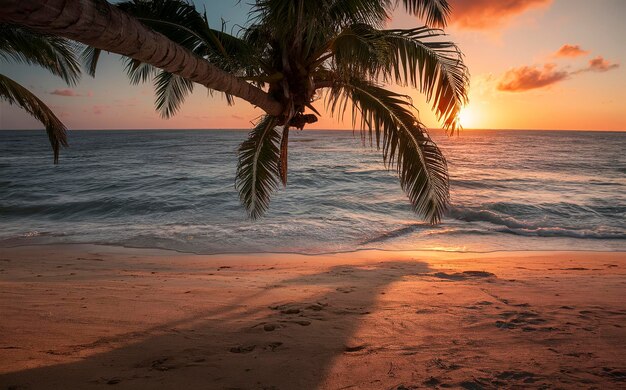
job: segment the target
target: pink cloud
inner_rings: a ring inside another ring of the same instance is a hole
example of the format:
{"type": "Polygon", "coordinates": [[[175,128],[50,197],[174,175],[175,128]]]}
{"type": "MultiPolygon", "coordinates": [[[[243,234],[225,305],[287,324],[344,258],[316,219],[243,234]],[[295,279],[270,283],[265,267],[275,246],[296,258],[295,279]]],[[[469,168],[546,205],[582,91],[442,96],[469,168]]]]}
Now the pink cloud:
{"type": "Polygon", "coordinates": [[[606,72],[619,67],[619,63],[612,63],[606,60],[601,56],[597,56],[589,61],[589,66],[575,71],[567,71],[563,69],[557,69],[555,64],[544,64],[542,68],[535,66],[524,66],[508,70],[500,79],[496,87],[499,91],[514,92],[518,92],[547,87],[584,72],[606,72]]]}
{"type": "Polygon", "coordinates": [[[543,7],[549,5],[552,0],[450,0],[452,9],[451,16],[451,24],[455,25],[461,28],[479,30],[496,28],[507,22],[513,17],[526,11],[533,8],[543,7]]]}
{"type": "Polygon", "coordinates": [[[68,97],[89,97],[93,96],[93,94],[90,90],[87,94],[80,93],[72,89],[56,89],[49,93],[51,94],[59,96],[68,97]]]}
{"type": "Polygon", "coordinates": [[[582,49],[581,49],[579,45],[576,45],[564,44],[558,51],[554,53],[555,58],[556,57],[575,57],[587,55],[590,52],[582,49]]]}
{"type": "Polygon", "coordinates": [[[588,68],[582,70],[584,71],[605,72],[619,67],[619,63],[611,63],[603,58],[602,56],[597,56],[589,61],[589,64],[588,68]]]}
{"type": "Polygon", "coordinates": [[[546,87],[564,80],[568,78],[569,72],[562,70],[557,70],[555,64],[545,64],[543,68],[526,66],[511,69],[504,74],[497,85],[497,89],[501,91],[514,92],[519,92],[546,87]]]}

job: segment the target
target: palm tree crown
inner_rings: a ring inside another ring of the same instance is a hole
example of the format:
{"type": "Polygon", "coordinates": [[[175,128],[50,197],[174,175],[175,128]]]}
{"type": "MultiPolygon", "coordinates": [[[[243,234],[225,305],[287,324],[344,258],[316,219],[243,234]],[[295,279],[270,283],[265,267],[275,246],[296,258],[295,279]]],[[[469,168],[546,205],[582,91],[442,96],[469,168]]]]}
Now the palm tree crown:
{"type": "Polygon", "coordinates": [[[253,219],[267,211],[271,193],[287,181],[288,134],[291,127],[302,129],[320,115],[313,103],[323,97],[328,112],[342,119],[347,111],[364,138],[381,150],[387,167],[396,171],[416,213],[431,223],[439,221],[449,201],[448,177],[446,160],[419,120],[409,97],[384,88],[389,84],[410,86],[424,93],[445,128],[451,132],[458,128],[457,115],[467,99],[469,76],[460,51],[452,42],[440,40],[450,9],[446,0],[254,0],[248,24],[234,35],[208,25],[207,18],[183,0],[130,0],[113,6],[95,0],[55,0],[54,4],[43,0],[3,0],[8,3],[0,18],[91,45],[83,54],[91,74],[95,72],[100,50],[112,51],[127,57],[126,69],[133,83],[153,80],[156,91],[156,108],[165,118],[174,115],[197,81],[209,89],[224,92],[230,104],[236,96],[260,107],[266,112],[240,147],[236,184],[242,202],[253,219]],[[386,29],[385,25],[397,7],[424,19],[426,26],[409,29],[386,29]]]}
{"type": "MultiPolygon", "coordinates": [[[[62,79],[70,85],[75,85],[80,76],[80,65],[74,53],[75,49],[73,44],[65,39],[50,35],[40,34],[25,28],[0,22],[0,60],[10,61],[41,66],[62,79]]],[[[0,98],[11,104],[16,104],[20,106],[44,125],[54,153],[54,163],[58,163],[60,146],[67,146],[66,127],[56,116],[48,106],[30,91],[12,79],[0,74],[0,98]]]]}

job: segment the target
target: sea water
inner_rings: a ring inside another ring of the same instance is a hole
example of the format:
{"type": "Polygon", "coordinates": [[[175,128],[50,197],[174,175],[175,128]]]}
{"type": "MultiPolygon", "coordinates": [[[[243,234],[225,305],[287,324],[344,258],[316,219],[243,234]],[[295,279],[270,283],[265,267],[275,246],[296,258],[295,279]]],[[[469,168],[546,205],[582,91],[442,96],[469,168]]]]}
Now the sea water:
{"type": "Polygon", "coordinates": [[[414,214],[394,172],[385,170],[380,151],[362,143],[360,136],[349,131],[292,131],[290,135],[288,186],[275,192],[268,213],[258,221],[249,221],[234,189],[238,145],[248,136],[244,130],[138,131],[71,131],[69,136],[70,148],[62,149],[60,165],[52,165],[52,155],[44,131],[0,131],[0,247],[49,243],[96,243],[135,247],[152,247],[199,253],[256,252],[322,253],[363,249],[468,251],[527,250],[593,250],[626,251],[626,132],[514,131],[464,131],[458,136],[433,135],[450,163],[451,207],[439,225],[426,224],[414,214]]]}

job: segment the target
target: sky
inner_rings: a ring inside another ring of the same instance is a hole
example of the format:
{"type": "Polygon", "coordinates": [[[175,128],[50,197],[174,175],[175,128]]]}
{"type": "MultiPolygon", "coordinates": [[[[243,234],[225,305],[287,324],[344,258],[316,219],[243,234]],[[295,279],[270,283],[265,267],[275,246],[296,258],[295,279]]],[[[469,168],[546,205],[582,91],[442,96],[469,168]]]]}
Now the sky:
{"type": "MultiPolygon", "coordinates": [[[[459,45],[471,74],[470,103],[462,110],[461,123],[467,129],[622,130],[626,130],[626,27],[622,19],[626,12],[626,0],[449,0],[453,9],[446,37],[459,45]]],[[[249,128],[263,112],[238,98],[231,108],[220,94],[211,97],[206,89],[198,85],[176,116],[170,119],[162,119],[154,108],[154,96],[151,84],[129,85],[120,56],[108,54],[102,57],[95,79],[84,74],[78,86],[69,87],[61,80],[39,68],[0,62],[0,72],[27,87],[52,108],[69,129],[162,129],[249,128]]],[[[206,8],[210,23],[219,29],[223,18],[228,28],[246,23],[249,7],[247,0],[197,0],[193,3],[200,9],[206,8]]],[[[20,109],[3,101],[0,105],[0,129],[40,129],[42,125],[20,109]]],[[[440,123],[418,90],[395,86],[395,90],[412,96],[422,122],[431,128],[440,128],[440,123]]],[[[322,100],[314,104],[323,115],[317,124],[306,127],[316,129],[350,129],[352,124],[348,117],[343,123],[325,113],[322,100]]],[[[410,28],[423,25],[422,21],[398,8],[389,23],[389,28],[410,28]]]]}

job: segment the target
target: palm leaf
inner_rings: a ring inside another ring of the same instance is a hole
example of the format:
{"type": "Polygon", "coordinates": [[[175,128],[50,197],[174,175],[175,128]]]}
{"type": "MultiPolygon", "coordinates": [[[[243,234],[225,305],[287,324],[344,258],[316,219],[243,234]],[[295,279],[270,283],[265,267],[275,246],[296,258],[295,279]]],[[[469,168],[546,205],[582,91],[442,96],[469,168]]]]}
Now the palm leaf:
{"type": "Polygon", "coordinates": [[[87,68],[87,71],[90,76],[95,77],[96,70],[99,59],[101,54],[101,50],[90,46],[85,46],[81,53],[81,58],[85,67],[87,68]]]}
{"type": "Polygon", "coordinates": [[[276,126],[278,122],[276,117],[265,115],[250,133],[249,138],[240,145],[238,152],[239,156],[236,180],[236,187],[240,195],[240,199],[251,219],[258,219],[269,207],[271,193],[278,188],[279,178],[279,168],[280,152],[278,144],[280,140],[280,132],[276,126]]]}
{"type": "Polygon", "coordinates": [[[447,0],[402,0],[407,11],[416,15],[421,18],[424,18],[427,25],[438,27],[445,27],[447,23],[447,20],[450,14],[451,10],[447,0]]]}
{"type": "Polygon", "coordinates": [[[155,103],[156,108],[160,113],[163,118],[170,118],[176,113],[187,96],[192,93],[194,84],[190,81],[179,76],[165,71],[160,71],[154,80],[156,98],[155,103]]]}
{"type": "Polygon", "coordinates": [[[60,146],[68,147],[66,131],[66,127],[44,103],[27,89],[11,79],[0,74],[0,96],[10,104],[16,104],[20,106],[44,125],[54,154],[54,163],[57,164],[59,159],[59,152],[60,146]]]}
{"type": "Polygon", "coordinates": [[[439,119],[443,121],[443,127],[452,131],[458,129],[458,115],[462,106],[467,103],[469,87],[469,72],[463,61],[461,52],[454,43],[443,41],[429,41],[428,39],[445,35],[442,31],[423,27],[409,30],[386,30],[386,40],[393,46],[395,55],[390,69],[397,82],[403,81],[414,86],[419,85],[421,91],[431,103],[439,119]]]}
{"type": "Polygon", "coordinates": [[[328,8],[327,13],[329,19],[340,26],[348,24],[363,23],[382,27],[390,15],[391,5],[390,1],[370,0],[338,0],[333,2],[328,8]]]}
{"type": "Polygon", "coordinates": [[[36,33],[28,29],[21,27],[0,23],[0,57],[22,63],[41,66],[55,75],[61,77],[64,81],[70,85],[75,85],[78,81],[80,77],[80,65],[75,55],[76,45],[70,41],[59,37],[36,33]]]}
{"type": "MultiPolygon", "coordinates": [[[[338,0],[333,2],[328,8],[328,13],[332,20],[340,22],[348,20],[353,23],[366,23],[375,26],[379,26],[384,23],[388,19],[391,12],[400,1],[360,0],[338,0]]],[[[402,0],[405,9],[410,13],[424,19],[429,26],[434,26],[445,27],[451,10],[447,0],[402,0]]]]}
{"type": "Polygon", "coordinates": [[[430,138],[421,124],[411,111],[413,107],[406,97],[361,80],[351,80],[347,82],[339,82],[327,93],[327,105],[330,112],[342,116],[348,107],[352,106],[352,117],[354,126],[359,116],[361,130],[368,133],[371,141],[375,138],[377,146],[382,147],[384,162],[389,169],[395,169],[398,174],[402,188],[406,193],[415,212],[431,223],[437,223],[441,218],[449,202],[449,194],[447,164],[443,154],[430,138]]]}
{"type": "MultiPolygon", "coordinates": [[[[206,17],[202,16],[193,5],[181,0],[156,0],[150,1],[132,0],[119,3],[115,6],[135,17],[143,23],[204,58],[221,69],[242,77],[257,76],[260,72],[254,48],[243,40],[221,31],[209,28],[206,17]]],[[[132,84],[136,84],[154,79],[156,108],[164,118],[170,118],[178,111],[186,96],[192,92],[194,83],[167,72],[162,72],[152,66],[130,58],[124,58],[126,71],[132,84]]],[[[94,74],[101,50],[93,48],[85,48],[82,55],[90,74],[94,74]]],[[[234,104],[233,95],[224,94],[228,105],[234,104]]]]}
{"type": "Polygon", "coordinates": [[[126,62],[125,67],[126,72],[132,84],[136,85],[140,83],[144,83],[152,79],[159,71],[159,69],[149,64],[143,63],[139,61],[133,59],[127,58],[125,62],[126,62]]]}
{"type": "Polygon", "coordinates": [[[440,30],[423,27],[412,29],[377,30],[368,25],[359,24],[348,27],[336,38],[331,46],[336,68],[340,75],[362,74],[370,80],[394,81],[399,84],[419,87],[433,107],[444,128],[454,131],[458,128],[457,117],[462,106],[466,104],[469,87],[469,74],[460,52],[454,43],[445,41],[434,41],[430,39],[446,35],[440,30]]]}

